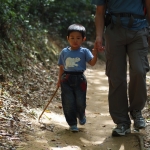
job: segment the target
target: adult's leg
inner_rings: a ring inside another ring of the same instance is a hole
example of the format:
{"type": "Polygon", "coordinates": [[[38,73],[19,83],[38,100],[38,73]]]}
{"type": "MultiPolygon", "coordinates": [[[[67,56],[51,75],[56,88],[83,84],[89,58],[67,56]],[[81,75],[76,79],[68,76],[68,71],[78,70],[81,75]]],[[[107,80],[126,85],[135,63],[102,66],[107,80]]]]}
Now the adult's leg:
{"type": "Polygon", "coordinates": [[[126,31],[124,28],[114,25],[113,29],[110,28],[110,25],[109,25],[106,30],[105,34],[106,46],[106,60],[107,58],[106,67],[106,75],[108,76],[109,86],[109,93],[108,97],[109,103],[109,108],[110,114],[115,124],[126,124],[130,125],[131,123],[128,113],[128,107],[127,88],[127,80],[126,73],[127,69],[126,54],[126,31]]]}
{"type": "Polygon", "coordinates": [[[149,72],[149,65],[147,57],[148,52],[147,33],[145,29],[143,29],[139,31],[129,31],[127,32],[128,40],[127,39],[128,43],[127,51],[129,58],[130,69],[130,73],[129,92],[129,98],[130,104],[129,111],[137,110],[141,110],[144,108],[147,97],[146,80],[146,74],[148,70],[149,72]]]}

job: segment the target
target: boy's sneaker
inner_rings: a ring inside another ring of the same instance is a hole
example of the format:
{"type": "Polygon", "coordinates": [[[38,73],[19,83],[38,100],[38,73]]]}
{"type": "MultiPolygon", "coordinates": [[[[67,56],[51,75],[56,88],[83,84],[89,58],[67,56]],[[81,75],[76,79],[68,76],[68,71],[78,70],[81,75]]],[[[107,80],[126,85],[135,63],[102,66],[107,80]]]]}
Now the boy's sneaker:
{"type": "Polygon", "coordinates": [[[81,121],[79,118],[79,123],[80,125],[84,125],[86,122],[86,117],[85,115],[81,121]]]}
{"type": "Polygon", "coordinates": [[[79,130],[76,125],[72,125],[71,127],[70,125],[70,131],[74,132],[78,132],[79,130]]]}
{"type": "Polygon", "coordinates": [[[123,136],[128,133],[131,133],[130,125],[124,124],[118,124],[116,128],[114,130],[113,128],[112,135],[113,136],[123,136]]]}
{"type": "Polygon", "coordinates": [[[134,110],[130,112],[131,117],[134,121],[134,125],[133,125],[135,129],[140,129],[145,128],[146,125],[145,120],[142,115],[141,111],[137,110],[134,110]]]}

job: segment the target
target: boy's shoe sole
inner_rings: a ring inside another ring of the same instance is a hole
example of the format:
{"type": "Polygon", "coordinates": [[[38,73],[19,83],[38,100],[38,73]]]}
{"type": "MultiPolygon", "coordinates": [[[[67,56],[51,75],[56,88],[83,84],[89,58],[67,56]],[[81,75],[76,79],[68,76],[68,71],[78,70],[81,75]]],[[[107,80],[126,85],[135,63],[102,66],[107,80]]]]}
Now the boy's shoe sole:
{"type": "Polygon", "coordinates": [[[117,126],[114,130],[113,128],[112,135],[113,136],[123,136],[129,133],[131,133],[131,130],[129,125],[121,124],[117,125],[117,126]]]}
{"type": "Polygon", "coordinates": [[[74,126],[70,126],[69,130],[72,132],[78,132],[79,130],[76,125],[72,125],[74,126]]]}

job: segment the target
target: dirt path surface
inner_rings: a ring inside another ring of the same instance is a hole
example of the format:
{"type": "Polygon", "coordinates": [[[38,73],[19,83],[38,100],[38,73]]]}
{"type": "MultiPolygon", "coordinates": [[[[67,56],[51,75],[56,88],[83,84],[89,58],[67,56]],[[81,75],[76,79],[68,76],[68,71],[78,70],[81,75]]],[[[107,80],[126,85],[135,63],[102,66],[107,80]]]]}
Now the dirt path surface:
{"type": "MultiPolygon", "coordinates": [[[[85,73],[88,81],[87,104],[86,114],[87,118],[87,122],[84,126],[78,125],[80,131],[77,133],[72,133],[69,129],[64,117],[62,109],[61,101],[56,100],[54,99],[45,112],[42,117],[41,120],[42,123],[38,123],[38,120],[33,120],[32,122],[34,129],[30,134],[24,135],[26,140],[26,141],[20,143],[20,145],[16,150],[141,150],[141,144],[139,136],[143,133],[136,133],[132,131],[132,134],[129,134],[123,137],[111,137],[112,130],[115,126],[109,114],[108,109],[107,94],[108,96],[108,87],[107,78],[105,75],[105,66],[103,62],[99,62],[93,67],[88,66],[87,70],[85,73]]],[[[42,110],[36,109],[36,113],[39,115],[41,114],[42,110]]],[[[60,90],[59,90],[57,94],[60,94],[60,90]]]]}

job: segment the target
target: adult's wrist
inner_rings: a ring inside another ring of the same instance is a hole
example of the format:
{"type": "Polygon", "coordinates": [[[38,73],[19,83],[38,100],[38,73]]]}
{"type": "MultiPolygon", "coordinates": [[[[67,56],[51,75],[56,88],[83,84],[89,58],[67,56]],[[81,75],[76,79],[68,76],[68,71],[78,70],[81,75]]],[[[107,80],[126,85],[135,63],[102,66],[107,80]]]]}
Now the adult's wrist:
{"type": "Polygon", "coordinates": [[[96,38],[102,38],[104,36],[100,35],[96,35],[96,38]]]}

